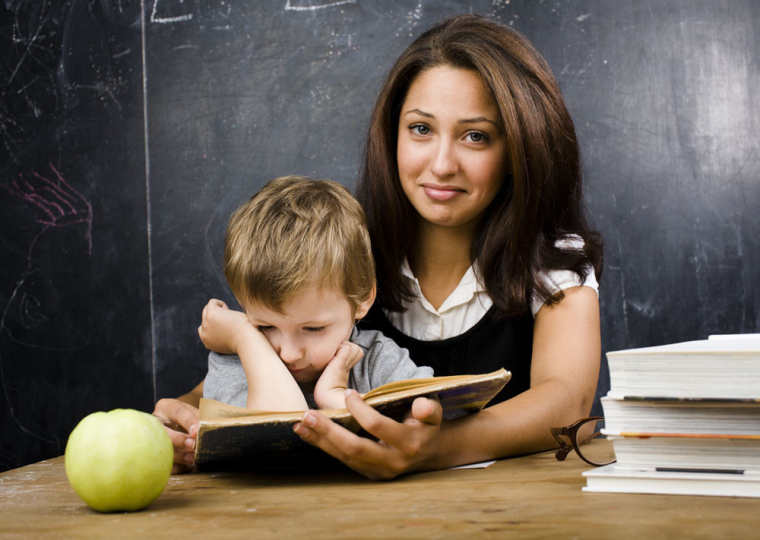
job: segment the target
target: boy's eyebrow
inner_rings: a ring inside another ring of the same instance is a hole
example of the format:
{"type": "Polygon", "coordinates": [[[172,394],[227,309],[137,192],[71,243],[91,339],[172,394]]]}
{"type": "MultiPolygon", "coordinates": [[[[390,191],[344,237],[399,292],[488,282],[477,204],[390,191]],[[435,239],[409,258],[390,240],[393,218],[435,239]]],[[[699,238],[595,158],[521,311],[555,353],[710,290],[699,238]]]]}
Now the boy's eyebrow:
{"type": "Polygon", "coordinates": [[[315,320],[304,321],[299,323],[299,325],[304,326],[324,326],[328,324],[328,320],[315,319],[315,320]]]}
{"type": "MultiPolygon", "coordinates": [[[[463,124],[467,124],[485,122],[492,124],[498,128],[500,124],[486,117],[482,116],[477,116],[479,117],[467,118],[458,120],[458,123],[463,124]]],[[[405,115],[413,113],[424,117],[432,119],[436,117],[432,114],[431,114],[416,108],[408,110],[403,114],[405,115]]]]}
{"type": "MultiPolygon", "coordinates": [[[[326,319],[315,319],[304,321],[297,321],[295,326],[326,326],[331,323],[329,319],[325,318],[326,319]]],[[[276,326],[271,322],[256,318],[250,321],[252,325],[259,326],[276,326]]]]}

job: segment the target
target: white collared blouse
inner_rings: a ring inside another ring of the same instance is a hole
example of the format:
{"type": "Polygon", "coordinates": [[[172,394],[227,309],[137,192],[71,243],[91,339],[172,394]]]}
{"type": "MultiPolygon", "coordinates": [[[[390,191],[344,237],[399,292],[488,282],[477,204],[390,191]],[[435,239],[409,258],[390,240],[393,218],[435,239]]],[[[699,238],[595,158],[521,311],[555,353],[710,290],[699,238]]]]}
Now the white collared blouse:
{"type": "MultiPolygon", "coordinates": [[[[407,310],[403,312],[384,312],[391,324],[403,333],[418,340],[430,341],[447,339],[464,333],[476,324],[486,313],[493,303],[484,286],[478,278],[475,266],[470,266],[454,289],[437,310],[424,296],[419,283],[413,273],[406,259],[401,267],[402,275],[409,279],[416,296],[410,303],[406,304],[407,310]]],[[[586,279],[582,283],[574,272],[567,270],[556,270],[540,273],[538,278],[548,285],[552,293],[580,285],[592,288],[598,293],[599,286],[593,268],[590,268],[586,279]]],[[[534,318],[545,302],[541,299],[534,297],[531,303],[531,310],[534,318]]],[[[570,246],[583,245],[582,239],[569,237],[557,242],[570,246]]]]}

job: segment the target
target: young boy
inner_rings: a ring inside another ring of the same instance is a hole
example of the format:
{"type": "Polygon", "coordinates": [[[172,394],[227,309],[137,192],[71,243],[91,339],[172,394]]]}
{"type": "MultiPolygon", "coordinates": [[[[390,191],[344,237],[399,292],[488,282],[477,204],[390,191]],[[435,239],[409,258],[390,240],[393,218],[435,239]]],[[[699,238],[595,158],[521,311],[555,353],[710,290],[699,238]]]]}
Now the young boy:
{"type": "Polygon", "coordinates": [[[224,260],[225,275],[232,291],[246,313],[230,310],[222,301],[213,299],[204,307],[199,334],[205,346],[210,349],[208,373],[204,383],[204,396],[246,408],[272,411],[303,410],[309,407],[343,408],[345,389],[349,387],[363,393],[382,384],[397,380],[432,376],[432,368],[415,366],[406,351],[377,331],[358,330],[354,324],[369,311],[375,297],[375,268],[363,211],[357,201],[337,182],[290,176],[272,180],[232,215],[227,230],[224,260]]]}

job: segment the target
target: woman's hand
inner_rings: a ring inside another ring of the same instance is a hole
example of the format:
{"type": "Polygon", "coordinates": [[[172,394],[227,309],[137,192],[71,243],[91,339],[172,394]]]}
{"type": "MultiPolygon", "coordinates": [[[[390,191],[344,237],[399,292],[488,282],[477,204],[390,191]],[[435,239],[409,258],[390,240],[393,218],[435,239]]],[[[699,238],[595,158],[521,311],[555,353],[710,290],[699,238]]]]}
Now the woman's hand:
{"type": "Polygon", "coordinates": [[[153,413],[164,425],[174,448],[174,456],[172,474],[188,472],[192,469],[194,462],[194,452],[199,424],[199,408],[178,399],[164,398],[157,402],[153,413]]]}
{"type": "Polygon", "coordinates": [[[413,402],[411,414],[404,422],[400,423],[382,415],[364,402],[356,391],[346,391],[346,407],[366,431],[378,439],[377,441],[359,436],[333,422],[317,411],[310,410],[305,413],[303,420],[294,426],[294,430],[303,440],[316,446],[341,461],[350,468],[371,479],[390,479],[404,473],[430,467],[439,448],[442,411],[440,404],[436,401],[419,397],[413,402]]]}
{"type": "Polygon", "coordinates": [[[224,301],[211,298],[202,311],[202,321],[198,329],[199,336],[205,347],[210,350],[222,354],[237,354],[237,340],[250,326],[246,315],[239,311],[229,309],[224,301]]]}

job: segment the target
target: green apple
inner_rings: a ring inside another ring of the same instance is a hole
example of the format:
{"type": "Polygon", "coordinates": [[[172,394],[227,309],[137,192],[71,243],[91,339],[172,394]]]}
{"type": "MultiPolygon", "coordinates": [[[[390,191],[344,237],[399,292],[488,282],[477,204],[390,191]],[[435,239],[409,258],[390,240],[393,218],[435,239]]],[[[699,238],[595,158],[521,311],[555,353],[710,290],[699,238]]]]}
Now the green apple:
{"type": "Polygon", "coordinates": [[[95,412],[82,419],[69,436],[65,452],[65,469],[69,482],[77,494],[93,509],[102,512],[139,510],[147,506],[159,496],[165,487],[171,472],[173,459],[173,446],[161,423],[152,415],[132,409],[116,409],[109,412],[95,412]]]}

